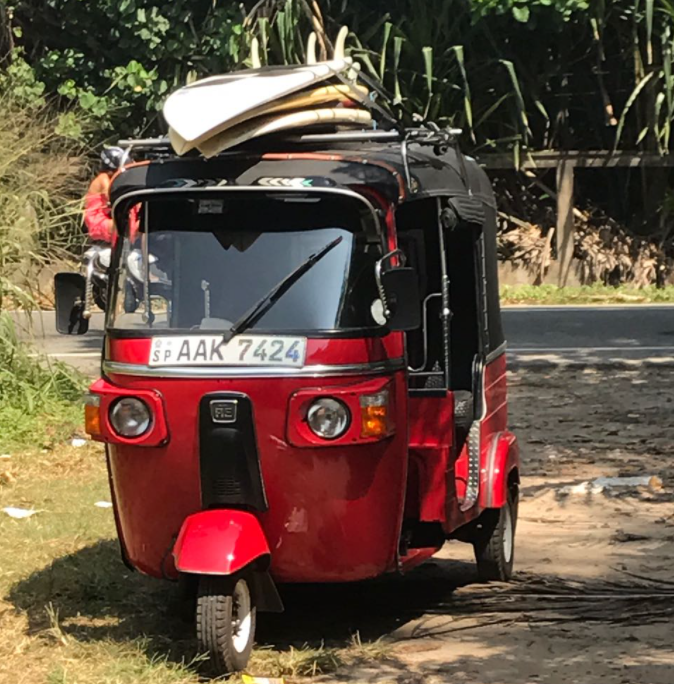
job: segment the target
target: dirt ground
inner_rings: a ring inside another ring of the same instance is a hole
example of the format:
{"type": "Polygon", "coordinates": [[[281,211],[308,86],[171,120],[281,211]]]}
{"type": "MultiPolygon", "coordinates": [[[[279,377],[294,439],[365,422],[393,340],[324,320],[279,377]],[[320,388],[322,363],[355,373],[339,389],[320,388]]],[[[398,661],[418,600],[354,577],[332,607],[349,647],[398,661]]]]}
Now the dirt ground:
{"type": "MultiPolygon", "coordinates": [[[[521,443],[524,474],[517,541],[515,582],[507,585],[478,585],[470,546],[449,542],[439,556],[405,577],[390,577],[354,586],[283,587],[285,614],[259,616],[258,648],[251,662],[251,674],[289,673],[286,683],[350,684],[674,684],[674,480],[673,368],[632,368],[518,370],[510,376],[511,424],[521,443]],[[648,486],[600,491],[593,485],[577,487],[605,476],[653,476],[648,486]],[[328,659],[332,648],[350,657],[326,663],[325,674],[306,679],[295,676],[328,659]],[[281,659],[304,663],[303,668],[277,665],[281,659]]],[[[110,511],[92,505],[108,496],[101,454],[92,445],[78,450],[5,461],[13,481],[4,488],[6,504],[31,506],[43,512],[27,521],[0,520],[8,551],[0,560],[0,682],[61,684],[201,682],[198,666],[189,664],[195,647],[193,622],[181,619],[175,588],[126,571],[120,562],[110,511]]]]}
{"type": "Polygon", "coordinates": [[[406,577],[364,585],[355,596],[353,587],[312,593],[299,589],[296,602],[289,597],[290,612],[260,629],[273,644],[287,635],[295,643],[305,635],[310,642],[320,634],[329,642],[356,628],[365,640],[380,637],[393,640],[389,659],[322,678],[324,682],[527,684],[531,683],[672,684],[674,677],[674,481],[671,467],[674,441],[672,369],[633,369],[518,371],[511,374],[512,426],[520,437],[525,472],[517,536],[516,581],[510,585],[476,585],[470,546],[450,542],[439,557],[406,577]],[[644,476],[656,476],[649,486],[572,493],[564,489],[603,476],[644,476]]]}

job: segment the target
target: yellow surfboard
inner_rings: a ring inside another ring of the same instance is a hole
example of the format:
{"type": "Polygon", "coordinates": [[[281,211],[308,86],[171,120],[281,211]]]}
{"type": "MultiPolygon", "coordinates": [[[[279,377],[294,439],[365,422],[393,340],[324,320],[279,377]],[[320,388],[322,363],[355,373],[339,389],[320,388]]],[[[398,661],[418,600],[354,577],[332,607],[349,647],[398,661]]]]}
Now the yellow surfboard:
{"type": "Polygon", "coordinates": [[[368,91],[366,87],[359,85],[346,85],[340,84],[326,86],[298,92],[279,100],[252,109],[224,122],[196,140],[190,141],[186,140],[173,128],[169,128],[169,139],[174,150],[178,155],[182,155],[212,138],[246,121],[264,115],[307,108],[313,108],[331,103],[336,103],[362,99],[368,95],[368,91]]]}
{"type": "Polygon", "coordinates": [[[307,109],[290,113],[256,117],[226,130],[215,136],[201,143],[198,148],[206,158],[210,158],[225,150],[257,137],[296,128],[303,128],[312,126],[329,124],[365,127],[372,123],[372,117],[369,111],[352,108],[324,108],[322,109],[307,109]]]}

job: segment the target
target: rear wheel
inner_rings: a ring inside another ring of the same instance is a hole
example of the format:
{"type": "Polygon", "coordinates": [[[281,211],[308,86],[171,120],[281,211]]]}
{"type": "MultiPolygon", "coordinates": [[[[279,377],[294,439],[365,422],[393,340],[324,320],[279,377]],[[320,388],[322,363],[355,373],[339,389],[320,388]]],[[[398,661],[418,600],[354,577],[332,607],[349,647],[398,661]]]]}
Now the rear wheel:
{"type": "Polygon", "coordinates": [[[501,509],[486,511],[479,532],[478,540],[473,543],[479,578],[485,581],[509,581],[513,575],[514,555],[514,548],[518,503],[517,491],[513,488],[509,492],[507,502],[501,509]]]}
{"type": "Polygon", "coordinates": [[[212,670],[219,675],[226,674],[242,670],[246,668],[253,646],[256,621],[256,611],[250,584],[244,574],[232,578],[205,576],[200,577],[197,599],[196,614],[197,637],[199,642],[200,650],[208,654],[212,670]]]}

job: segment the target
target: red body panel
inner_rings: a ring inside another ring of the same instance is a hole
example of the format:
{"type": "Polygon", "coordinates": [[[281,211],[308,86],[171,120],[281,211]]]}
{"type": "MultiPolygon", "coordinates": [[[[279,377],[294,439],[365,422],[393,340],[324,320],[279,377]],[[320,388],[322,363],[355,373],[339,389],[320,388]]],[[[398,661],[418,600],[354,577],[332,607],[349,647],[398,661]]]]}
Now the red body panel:
{"type": "Polygon", "coordinates": [[[269,548],[258,519],[250,513],[244,511],[216,509],[199,512],[188,517],[183,523],[173,551],[174,564],[176,569],[181,572],[196,574],[229,575],[237,572],[262,557],[269,555],[269,548]]]}
{"type": "Polygon", "coordinates": [[[517,470],[517,482],[519,482],[519,448],[515,435],[508,431],[493,434],[486,450],[487,457],[486,466],[481,472],[479,503],[480,508],[499,508],[505,505],[507,498],[509,481],[513,471],[517,470]]]}
{"type": "Polygon", "coordinates": [[[447,518],[446,531],[450,533],[462,525],[476,518],[485,507],[499,507],[504,492],[502,477],[507,481],[509,472],[515,468],[519,469],[519,454],[514,436],[507,432],[507,400],[506,357],[505,353],[499,356],[486,366],[483,373],[484,393],[486,408],[481,425],[480,482],[478,503],[467,511],[461,511],[458,503],[464,498],[467,478],[468,448],[464,446],[455,464],[454,475],[451,479],[455,486],[454,497],[450,492],[447,518]],[[503,437],[509,446],[504,466],[506,473],[496,473],[496,468],[492,466],[497,452],[502,457],[504,446],[494,450],[495,440],[499,441],[503,437]]]}
{"type": "Polygon", "coordinates": [[[446,397],[414,397],[409,400],[409,442],[410,474],[408,481],[405,513],[407,518],[417,519],[423,522],[444,522],[447,503],[447,480],[450,456],[454,438],[453,409],[453,398],[450,392],[446,397]]]}
{"type": "MultiPolygon", "coordinates": [[[[294,582],[348,581],[373,577],[396,567],[407,467],[407,390],[403,371],[374,380],[375,384],[389,381],[393,398],[395,434],[373,443],[294,447],[287,440],[288,406],[296,392],[325,387],[374,386],[372,377],[339,376],[316,379],[311,377],[174,379],[111,374],[110,382],[131,392],[152,390],[162,396],[171,438],[169,443],[151,450],[127,444],[110,443],[109,460],[125,552],[131,563],[146,573],[159,576],[162,572],[162,559],[187,517],[201,510],[199,451],[198,406],[204,393],[233,391],[247,395],[253,403],[261,470],[270,510],[259,517],[272,557],[271,573],[276,580],[294,582]]],[[[360,359],[365,349],[380,359],[386,346],[396,347],[398,343],[339,340],[332,358],[327,357],[322,343],[313,348],[322,350],[322,363],[354,363],[354,356],[344,356],[344,348],[360,359]]],[[[149,344],[141,340],[118,340],[108,346],[116,361],[127,361],[144,346],[146,356],[135,359],[147,363],[149,344]]]]}

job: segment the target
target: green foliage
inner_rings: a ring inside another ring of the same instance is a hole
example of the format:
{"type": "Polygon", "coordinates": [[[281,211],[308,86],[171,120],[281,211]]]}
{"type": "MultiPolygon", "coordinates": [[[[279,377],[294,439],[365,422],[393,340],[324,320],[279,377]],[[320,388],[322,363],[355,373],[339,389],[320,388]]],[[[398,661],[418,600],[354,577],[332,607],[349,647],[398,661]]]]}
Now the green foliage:
{"type": "Polygon", "coordinates": [[[470,0],[471,9],[475,16],[482,17],[487,17],[491,15],[510,15],[517,21],[524,23],[528,22],[532,17],[544,17],[549,18],[554,15],[566,22],[576,13],[587,11],[590,6],[589,0],[470,0]]]}
{"type": "Polygon", "coordinates": [[[38,78],[46,84],[48,91],[76,103],[91,115],[104,130],[124,135],[138,133],[155,121],[163,99],[169,90],[184,84],[190,72],[204,74],[229,70],[238,63],[245,37],[242,28],[242,15],[236,4],[201,0],[173,0],[169,3],[149,0],[102,0],[95,2],[76,0],[33,0],[16,2],[13,22],[22,30],[21,42],[33,57],[31,61],[38,78]]]}
{"type": "Polygon", "coordinates": [[[620,286],[616,287],[599,284],[574,287],[559,287],[555,285],[523,285],[511,286],[505,285],[501,287],[501,303],[507,305],[557,305],[592,304],[633,304],[658,303],[674,303],[674,286],[658,287],[654,285],[636,289],[628,286],[620,286]]]}
{"type": "MultiPolygon", "coordinates": [[[[344,23],[352,29],[351,48],[366,69],[384,81],[401,113],[415,114],[464,129],[475,148],[512,148],[520,158],[528,149],[561,148],[596,149],[618,146],[665,151],[671,148],[671,127],[674,120],[674,81],[672,62],[674,27],[674,3],[670,0],[618,0],[609,4],[601,0],[441,0],[430,4],[424,0],[322,0],[321,5],[331,35],[344,23]]],[[[274,49],[274,36],[279,30],[279,16],[293,6],[302,26],[294,32],[306,37],[311,25],[296,9],[308,6],[301,0],[281,0],[265,3],[257,22],[248,22],[253,31],[269,33],[270,61],[284,61],[287,49],[282,54],[274,49]]],[[[294,52],[302,53],[297,37],[294,52]]]]}
{"type": "Polygon", "coordinates": [[[60,363],[52,363],[31,353],[33,349],[18,337],[13,320],[8,313],[0,313],[0,449],[4,450],[19,445],[50,445],[70,436],[81,419],[81,397],[85,388],[84,378],[71,368],[60,363]]]}
{"type": "Polygon", "coordinates": [[[80,144],[72,139],[84,130],[85,124],[75,110],[56,114],[46,106],[39,86],[26,63],[19,59],[14,61],[13,68],[0,79],[0,311],[8,297],[15,304],[30,307],[32,302],[35,267],[83,238],[79,230],[82,184],[79,158],[80,144]]]}
{"type": "Polygon", "coordinates": [[[53,93],[85,110],[108,136],[160,132],[161,122],[158,112],[167,93],[192,78],[234,69],[245,63],[252,34],[258,35],[267,63],[302,61],[307,33],[317,25],[325,25],[328,41],[342,23],[353,29],[349,45],[368,71],[382,78],[401,110],[464,128],[471,143],[478,148],[512,148],[521,155],[531,148],[582,148],[642,147],[663,152],[671,149],[674,114],[674,2],[670,0],[454,0],[317,0],[269,0],[259,3],[249,0],[241,5],[210,0],[178,0],[168,3],[155,0],[15,0],[13,23],[15,42],[25,49],[35,73],[33,86],[28,73],[25,88],[33,98],[53,93]],[[321,15],[311,18],[317,6],[321,15]]]}

